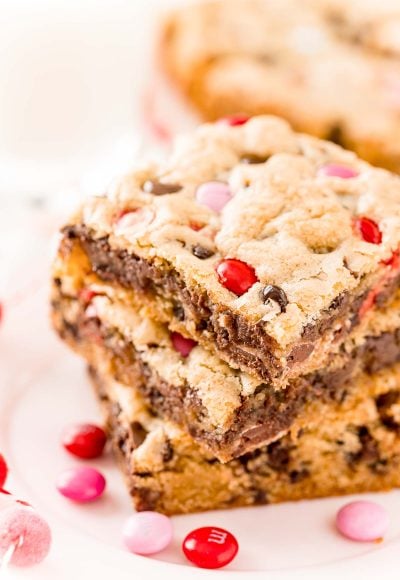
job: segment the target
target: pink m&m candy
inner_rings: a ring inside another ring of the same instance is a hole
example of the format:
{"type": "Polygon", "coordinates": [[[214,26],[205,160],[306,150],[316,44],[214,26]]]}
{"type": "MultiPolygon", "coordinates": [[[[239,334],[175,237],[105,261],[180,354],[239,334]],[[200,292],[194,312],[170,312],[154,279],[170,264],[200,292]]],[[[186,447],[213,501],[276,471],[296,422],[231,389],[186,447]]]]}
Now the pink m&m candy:
{"type": "Polygon", "coordinates": [[[354,178],[359,175],[358,171],[348,166],[336,164],[328,164],[319,168],[318,173],[319,176],[338,177],[344,179],[354,178]]]}
{"type": "Polygon", "coordinates": [[[355,501],[347,504],[338,511],[336,518],[336,526],[339,532],[344,536],[352,540],[357,541],[364,542],[380,540],[384,536],[389,524],[389,518],[385,509],[380,505],[376,503],[368,501],[355,501]]]}
{"type": "Polygon", "coordinates": [[[78,467],[68,469],[62,472],[57,479],[56,486],[59,492],[64,496],[74,501],[83,503],[95,500],[103,494],[106,486],[106,482],[104,477],[100,472],[93,468],[87,467],[78,467]]]}
{"type": "Polygon", "coordinates": [[[148,555],[157,553],[165,549],[171,543],[173,532],[171,520],[166,516],[157,512],[145,511],[132,515],[127,521],[123,531],[123,539],[125,544],[129,551],[137,554],[148,555]]]}
{"type": "Polygon", "coordinates": [[[192,350],[197,344],[197,342],[191,339],[187,338],[176,332],[171,332],[170,336],[173,347],[177,351],[185,358],[189,355],[192,350]]]}
{"type": "Polygon", "coordinates": [[[218,181],[212,181],[201,184],[196,191],[196,198],[199,203],[208,207],[212,210],[219,213],[232,198],[232,194],[229,187],[226,183],[218,181]]]}
{"type": "Polygon", "coordinates": [[[184,553],[188,560],[197,566],[202,568],[213,569],[220,568],[227,565],[234,559],[238,552],[239,547],[236,538],[229,532],[221,528],[215,527],[203,527],[194,530],[187,535],[183,542],[182,547],[184,553]]]}

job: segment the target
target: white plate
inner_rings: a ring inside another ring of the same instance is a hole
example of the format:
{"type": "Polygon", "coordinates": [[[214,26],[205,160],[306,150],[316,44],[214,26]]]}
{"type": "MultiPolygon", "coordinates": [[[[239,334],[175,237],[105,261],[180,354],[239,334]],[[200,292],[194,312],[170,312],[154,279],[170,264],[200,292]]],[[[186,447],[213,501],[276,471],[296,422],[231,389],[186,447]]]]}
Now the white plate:
{"type": "Polygon", "coordinates": [[[47,580],[67,578],[83,578],[96,574],[97,579],[107,579],[112,573],[117,579],[134,578],[159,579],[161,575],[175,580],[200,577],[212,578],[222,574],[238,578],[260,577],[273,578],[328,578],[336,576],[372,578],[380,574],[385,578],[397,577],[397,565],[400,546],[400,491],[371,496],[386,506],[391,516],[390,530],[382,544],[357,544],[341,538],[334,530],[333,521],[336,510],[345,502],[342,498],[215,512],[174,518],[175,542],[170,548],[155,558],[144,558],[127,553],[121,544],[121,529],[132,508],[119,473],[110,456],[93,463],[106,474],[108,486],[106,495],[96,503],[84,506],[75,505],[59,495],[55,489],[54,482],[60,470],[79,463],[61,448],[59,441],[60,430],[69,423],[81,420],[99,420],[98,410],[86,377],[83,363],[62,345],[48,327],[47,286],[35,284],[35,273],[46,271],[49,256],[45,250],[51,237],[48,225],[52,216],[41,213],[38,224],[36,211],[30,213],[30,219],[13,215],[14,225],[22,219],[25,226],[21,247],[35,240],[37,245],[36,260],[26,259],[26,278],[21,278],[12,269],[8,286],[19,296],[17,301],[9,294],[3,323],[0,329],[0,448],[9,462],[11,473],[8,488],[32,503],[50,522],[54,535],[54,546],[48,559],[41,565],[28,571],[13,570],[8,577],[47,580]],[[189,568],[180,550],[180,542],[188,531],[202,525],[224,526],[236,535],[240,544],[240,554],[225,571],[213,572],[189,568]]]}

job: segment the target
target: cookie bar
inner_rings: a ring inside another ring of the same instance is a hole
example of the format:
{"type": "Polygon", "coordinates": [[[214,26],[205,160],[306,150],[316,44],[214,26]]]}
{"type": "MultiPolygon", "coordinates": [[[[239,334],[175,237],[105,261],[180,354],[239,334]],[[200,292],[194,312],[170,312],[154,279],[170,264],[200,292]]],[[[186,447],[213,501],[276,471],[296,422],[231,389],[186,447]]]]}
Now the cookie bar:
{"type": "Polygon", "coordinates": [[[331,401],[345,401],[351,389],[351,379],[362,371],[371,374],[400,360],[400,291],[386,307],[379,308],[368,324],[350,334],[341,351],[330,357],[329,364],[324,368],[289,382],[285,389],[275,389],[270,385],[232,368],[202,347],[168,330],[167,326],[153,321],[149,310],[131,292],[103,282],[91,272],[88,260],[77,240],[61,246],[62,255],[55,267],[56,281],[52,297],[54,325],[61,337],[75,350],[91,362],[95,351],[101,348],[101,358],[110,362],[116,379],[127,384],[137,384],[137,375],[147,377],[138,387],[151,408],[162,416],[174,421],[223,462],[276,439],[290,429],[295,421],[304,421],[309,408],[314,408],[316,417],[321,414],[319,404],[331,401]]]}
{"type": "MultiPolygon", "coordinates": [[[[160,419],[149,410],[135,388],[116,382],[103,362],[89,370],[107,421],[114,450],[125,476],[128,488],[137,510],[154,510],[168,514],[175,514],[306,499],[335,495],[386,490],[400,486],[400,405],[400,370],[398,366],[366,379],[360,398],[356,396],[345,412],[335,407],[324,410],[324,420],[318,424],[292,432],[268,446],[224,464],[219,463],[214,457],[203,450],[174,424],[160,419]]],[[[147,379],[138,377],[138,381],[147,379]]]]}
{"type": "Polygon", "coordinates": [[[400,95],[399,83],[400,47],[400,7],[399,3],[376,0],[234,0],[228,1],[219,0],[194,4],[173,12],[166,23],[162,40],[162,59],[166,69],[177,85],[207,120],[214,120],[228,114],[243,112],[253,115],[267,113],[283,116],[298,130],[338,142],[372,163],[400,172],[400,95]]]}
{"type": "Polygon", "coordinates": [[[288,381],[322,368],[333,351],[339,349],[346,337],[393,295],[399,284],[400,200],[400,178],[385,171],[374,168],[335,145],[293,132],[285,121],[262,115],[239,125],[225,121],[200,127],[191,135],[179,139],[169,159],[163,164],[145,164],[115,184],[105,196],[90,198],[63,231],[65,245],[75,240],[87,255],[93,273],[116,288],[129,289],[140,295],[155,320],[168,323],[170,329],[197,342],[230,364],[278,388],[285,386],[288,381]]]}

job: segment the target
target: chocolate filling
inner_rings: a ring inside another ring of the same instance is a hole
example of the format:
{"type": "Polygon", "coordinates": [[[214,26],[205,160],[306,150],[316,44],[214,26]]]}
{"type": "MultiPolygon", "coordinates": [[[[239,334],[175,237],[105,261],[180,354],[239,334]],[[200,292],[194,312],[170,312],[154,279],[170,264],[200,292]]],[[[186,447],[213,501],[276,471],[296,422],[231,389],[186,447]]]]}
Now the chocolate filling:
{"type": "MultiPolygon", "coordinates": [[[[75,342],[101,342],[103,346],[104,356],[112,361],[116,379],[127,384],[135,384],[152,409],[181,425],[197,440],[202,441],[221,459],[228,460],[233,457],[237,457],[274,439],[281,433],[289,430],[294,420],[309,403],[316,400],[342,402],[351,388],[349,380],[356,369],[363,369],[368,372],[372,367],[375,372],[386,365],[390,365],[400,360],[400,328],[392,333],[384,333],[376,337],[368,337],[363,345],[343,355],[341,367],[313,373],[291,381],[285,389],[276,389],[266,384],[260,385],[253,395],[242,399],[242,403],[237,411],[229,429],[223,432],[218,431],[209,423],[207,411],[195,391],[186,383],[181,389],[166,382],[143,361],[134,348],[116,329],[103,326],[98,319],[86,319],[82,311],[75,325],[61,321],[62,327],[57,328],[64,339],[69,337],[75,342]],[[382,351],[392,354],[381,361],[380,357],[382,351]],[[145,379],[137,384],[138,371],[145,379]]],[[[55,311],[62,312],[62,304],[54,303],[55,311]]]]}
{"type": "MultiPolygon", "coordinates": [[[[157,490],[151,487],[151,480],[157,480],[157,472],[137,473],[132,458],[132,453],[143,442],[147,435],[146,429],[137,420],[129,424],[121,415],[121,407],[109,399],[102,378],[92,366],[88,368],[98,396],[105,409],[107,417],[107,426],[110,433],[113,450],[126,477],[131,495],[134,499],[138,511],[148,510],[165,511],[162,484],[157,490]]],[[[312,464],[308,461],[294,467],[290,453],[296,448],[296,444],[287,436],[280,440],[256,450],[230,462],[229,466],[233,476],[240,476],[240,470],[246,471],[251,483],[245,492],[254,504],[268,504],[267,479],[271,472],[277,473],[293,485],[299,484],[312,475],[312,464]]],[[[389,463],[381,454],[379,444],[372,436],[367,426],[355,427],[360,441],[360,450],[356,453],[344,455],[350,468],[355,470],[360,463],[365,463],[373,473],[386,473],[389,463]]],[[[162,471],[179,471],[179,466],[167,464],[175,454],[172,443],[166,442],[171,449],[167,457],[163,457],[165,464],[162,471]]],[[[386,408],[397,401],[399,394],[390,392],[379,397],[384,397],[381,402],[386,408]]],[[[218,463],[216,459],[202,460],[211,465],[218,463]]],[[[237,499],[233,496],[227,505],[235,505],[237,499]]],[[[338,441],[336,446],[341,447],[344,442],[338,441]]]]}
{"type": "MultiPolygon", "coordinates": [[[[305,327],[301,339],[286,356],[286,361],[282,361],[282,353],[273,338],[266,334],[263,321],[253,325],[243,317],[234,314],[220,305],[213,303],[206,293],[186,286],[178,273],[167,264],[162,267],[124,250],[112,249],[106,237],[94,239],[89,229],[81,224],[64,228],[64,235],[71,240],[79,240],[91,263],[93,271],[105,282],[116,282],[127,288],[154,296],[159,296],[170,303],[172,316],[176,316],[179,321],[183,319],[193,321],[198,332],[203,334],[207,341],[216,345],[218,351],[231,361],[234,366],[252,371],[267,382],[277,382],[287,371],[287,367],[292,367],[308,358],[313,351],[317,342],[334,327],[333,342],[341,342],[359,322],[358,312],[370,289],[359,295],[351,296],[347,293],[338,296],[322,314],[318,322],[305,327]]],[[[400,282],[400,274],[387,283],[377,298],[377,303],[382,304],[391,297],[400,282]]]]}

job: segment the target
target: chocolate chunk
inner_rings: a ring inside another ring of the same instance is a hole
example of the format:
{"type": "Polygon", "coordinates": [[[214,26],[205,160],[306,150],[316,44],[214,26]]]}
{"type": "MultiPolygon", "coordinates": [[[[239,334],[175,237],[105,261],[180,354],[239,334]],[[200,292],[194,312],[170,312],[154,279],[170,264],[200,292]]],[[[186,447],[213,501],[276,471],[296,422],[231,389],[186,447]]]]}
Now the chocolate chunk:
{"type": "Polygon", "coordinates": [[[337,123],[331,127],[331,128],[326,137],[326,139],[338,145],[344,146],[344,133],[341,124],[337,123]]]}
{"type": "Polygon", "coordinates": [[[285,292],[279,287],[274,285],[268,285],[262,290],[262,294],[264,305],[270,300],[277,302],[280,307],[281,312],[286,312],[286,307],[288,303],[288,299],[285,292]]]}
{"type": "Polygon", "coordinates": [[[360,443],[361,447],[359,451],[355,453],[348,453],[347,459],[350,464],[353,463],[365,462],[372,467],[376,462],[380,461],[379,450],[378,444],[375,440],[370,433],[368,428],[362,425],[358,430],[358,436],[360,443]]]}
{"type": "Polygon", "coordinates": [[[181,190],[182,186],[179,184],[167,183],[163,183],[159,181],[153,180],[146,180],[142,187],[143,191],[159,196],[160,195],[175,193],[181,190]]]}
{"type": "Polygon", "coordinates": [[[253,491],[254,496],[253,494],[254,502],[256,504],[264,504],[268,503],[267,495],[265,491],[264,490],[255,488],[253,491]]]}
{"type": "Polygon", "coordinates": [[[183,307],[181,306],[183,305],[175,304],[173,307],[172,311],[174,316],[177,320],[182,321],[185,319],[185,312],[183,307]]]}
{"type": "Polygon", "coordinates": [[[293,470],[289,472],[289,476],[291,483],[298,483],[302,481],[310,475],[310,473],[308,469],[304,468],[300,470],[293,470]]]}
{"type": "Polygon", "coordinates": [[[395,418],[391,412],[391,407],[398,403],[400,396],[400,392],[396,390],[390,392],[379,395],[376,400],[376,404],[380,417],[382,424],[388,429],[394,431],[400,431],[400,424],[396,422],[395,418]]]}
{"type": "Polygon", "coordinates": [[[134,445],[135,448],[139,447],[143,442],[147,436],[147,432],[146,431],[140,423],[136,421],[135,421],[131,423],[130,427],[131,429],[131,433],[134,445]]]}
{"type": "Polygon", "coordinates": [[[244,155],[243,155],[240,160],[242,163],[249,164],[259,164],[264,163],[268,160],[270,156],[260,156],[256,154],[248,153],[244,155]]]}
{"type": "Polygon", "coordinates": [[[283,472],[287,471],[288,466],[290,458],[290,451],[288,447],[284,446],[278,441],[270,444],[267,449],[268,455],[268,465],[274,470],[279,472],[283,472]]]}
{"type": "Polygon", "coordinates": [[[214,251],[204,247],[200,245],[197,245],[193,246],[192,251],[193,255],[202,260],[210,257],[214,255],[214,251]]]}
{"type": "Polygon", "coordinates": [[[166,463],[170,461],[173,457],[174,455],[174,451],[170,441],[167,439],[164,445],[162,455],[163,461],[166,463]]]}

